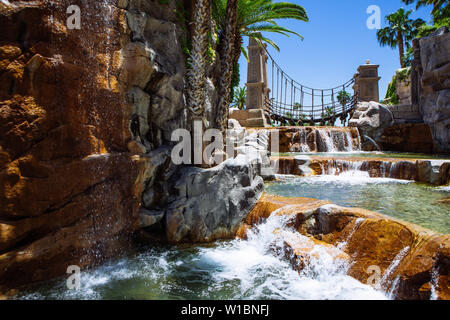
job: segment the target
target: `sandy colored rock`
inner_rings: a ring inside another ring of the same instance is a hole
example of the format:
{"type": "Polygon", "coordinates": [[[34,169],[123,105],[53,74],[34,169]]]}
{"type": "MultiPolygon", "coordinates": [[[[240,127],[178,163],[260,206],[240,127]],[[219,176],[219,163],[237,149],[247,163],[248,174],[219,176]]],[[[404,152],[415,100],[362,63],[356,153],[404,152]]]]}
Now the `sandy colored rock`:
{"type": "Polygon", "coordinates": [[[82,5],[82,31],[66,29],[68,1],[50,2],[39,0],[31,2],[2,3],[0,13],[0,146],[0,271],[0,292],[9,292],[13,288],[65,274],[68,265],[75,264],[83,268],[97,264],[126,250],[131,235],[139,226],[140,191],[145,179],[140,178],[147,159],[138,157],[142,150],[134,146],[129,151],[128,146],[133,137],[130,127],[133,109],[124,86],[119,85],[118,77],[123,66],[122,42],[124,12],[111,1],[94,2],[87,7],[82,5]]]}
{"type": "Polygon", "coordinates": [[[314,156],[310,156],[302,158],[294,157],[286,157],[271,157],[271,161],[278,164],[278,174],[297,175],[302,176],[340,174],[347,171],[358,170],[367,172],[371,178],[377,178],[381,177],[406,180],[410,180],[437,185],[447,185],[450,178],[450,160],[421,160],[394,158],[379,158],[357,157],[342,157],[336,156],[332,157],[314,156]]]}
{"type": "Polygon", "coordinates": [[[278,229],[273,232],[282,238],[284,242],[285,257],[289,259],[295,270],[302,271],[313,259],[320,259],[321,255],[326,254],[333,258],[336,263],[348,264],[351,261],[349,256],[344,252],[329,244],[311,237],[307,237],[298,233],[294,233],[278,229]]]}
{"type": "Polygon", "coordinates": [[[305,260],[314,245],[324,245],[345,261],[350,256],[350,267],[347,273],[365,284],[371,275],[368,271],[369,267],[378,266],[381,271],[380,286],[387,291],[392,290],[397,299],[429,299],[435,290],[438,299],[448,299],[450,291],[449,285],[450,255],[450,235],[441,235],[419,226],[389,217],[385,215],[357,208],[346,208],[330,204],[321,205],[312,199],[276,197],[264,195],[246,222],[245,228],[249,228],[249,223],[258,221],[258,217],[263,218],[270,216],[269,211],[273,214],[287,214],[295,216],[290,227],[294,227],[304,237],[299,237],[297,242],[297,235],[287,232],[289,252],[288,258],[294,257],[294,265],[305,260]],[[343,251],[342,255],[334,251],[338,246],[343,251]],[[296,260],[297,255],[300,259],[296,260]]]}
{"type": "Polygon", "coordinates": [[[435,150],[433,139],[432,132],[428,124],[418,123],[420,124],[414,124],[400,124],[389,127],[384,130],[381,136],[377,141],[384,151],[406,152],[432,154],[435,150]]]}

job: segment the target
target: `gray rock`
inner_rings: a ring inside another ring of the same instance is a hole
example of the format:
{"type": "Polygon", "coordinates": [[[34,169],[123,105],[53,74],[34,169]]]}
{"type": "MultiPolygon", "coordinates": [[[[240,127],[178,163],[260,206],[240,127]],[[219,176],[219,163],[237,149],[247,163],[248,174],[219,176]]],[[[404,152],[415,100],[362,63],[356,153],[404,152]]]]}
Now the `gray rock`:
{"type": "Polygon", "coordinates": [[[450,161],[438,160],[424,160],[422,161],[418,161],[417,166],[417,180],[420,182],[429,183],[435,185],[442,185],[447,183],[446,178],[446,166],[450,161]]]}
{"type": "Polygon", "coordinates": [[[164,218],[165,212],[163,211],[150,211],[145,209],[141,209],[140,212],[140,220],[141,228],[144,228],[149,227],[158,223],[164,218]]]}
{"type": "Polygon", "coordinates": [[[383,132],[385,128],[392,126],[394,123],[394,118],[391,111],[386,107],[379,103],[371,101],[373,102],[360,102],[352,118],[348,124],[352,127],[356,127],[359,129],[361,136],[367,136],[377,141],[381,137],[383,132]]]}
{"type": "Polygon", "coordinates": [[[446,28],[441,28],[435,34],[425,38],[420,39],[420,72],[419,76],[421,81],[420,109],[425,123],[429,125],[432,131],[435,144],[438,150],[442,152],[450,153],[450,34],[446,28]]]}
{"type": "Polygon", "coordinates": [[[242,222],[259,199],[264,189],[263,179],[256,174],[251,162],[240,154],[236,159],[230,159],[213,169],[205,169],[190,167],[181,169],[175,178],[176,182],[172,192],[178,196],[174,202],[169,206],[165,219],[166,227],[166,234],[168,241],[175,243],[186,242],[208,242],[220,239],[233,238],[242,222]]]}

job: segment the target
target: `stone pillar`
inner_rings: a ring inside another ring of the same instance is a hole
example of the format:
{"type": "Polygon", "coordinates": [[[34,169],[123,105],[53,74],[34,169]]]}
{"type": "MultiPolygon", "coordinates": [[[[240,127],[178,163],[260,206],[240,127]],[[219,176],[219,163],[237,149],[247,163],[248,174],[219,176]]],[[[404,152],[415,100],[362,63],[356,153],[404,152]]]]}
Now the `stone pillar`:
{"type": "Polygon", "coordinates": [[[267,80],[267,56],[265,52],[254,39],[250,38],[248,49],[249,61],[247,79],[247,109],[264,109],[265,103],[265,99],[269,92],[267,80]]]}
{"type": "Polygon", "coordinates": [[[358,96],[358,101],[367,102],[373,101],[378,102],[380,101],[379,92],[379,81],[382,77],[379,77],[378,72],[379,65],[371,64],[368,59],[365,65],[361,65],[358,69],[358,73],[354,76],[355,80],[355,84],[353,88],[358,96]]]}

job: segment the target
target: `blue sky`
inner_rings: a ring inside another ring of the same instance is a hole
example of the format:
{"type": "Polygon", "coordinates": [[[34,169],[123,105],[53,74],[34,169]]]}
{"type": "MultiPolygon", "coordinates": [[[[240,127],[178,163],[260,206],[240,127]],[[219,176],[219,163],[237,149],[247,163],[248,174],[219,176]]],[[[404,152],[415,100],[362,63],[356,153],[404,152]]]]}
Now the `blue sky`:
{"type": "MultiPolygon", "coordinates": [[[[400,68],[398,50],[379,46],[376,37],[376,30],[369,30],[365,24],[370,15],[365,12],[370,5],[378,5],[381,9],[382,27],[385,26],[384,17],[402,7],[409,9],[415,9],[414,5],[407,6],[399,0],[293,0],[290,1],[302,5],[306,10],[311,22],[290,21],[286,20],[278,23],[299,33],[304,37],[303,41],[295,36],[285,37],[281,35],[267,34],[279,45],[281,52],[269,47],[270,52],[277,62],[289,75],[300,83],[315,88],[330,88],[342,84],[351,78],[357,71],[357,67],[368,59],[373,63],[380,65],[379,73],[382,78],[380,82],[380,99],[384,98],[389,83],[396,69],[400,68]]],[[[431,8],[426,7],[412,13],[412,19],[421,18],[427,21],[431,20],[430,14],[431,8]]],[[[247,61],[241,57],[241,85],[246,84],[247,72],[247,61]]]]}

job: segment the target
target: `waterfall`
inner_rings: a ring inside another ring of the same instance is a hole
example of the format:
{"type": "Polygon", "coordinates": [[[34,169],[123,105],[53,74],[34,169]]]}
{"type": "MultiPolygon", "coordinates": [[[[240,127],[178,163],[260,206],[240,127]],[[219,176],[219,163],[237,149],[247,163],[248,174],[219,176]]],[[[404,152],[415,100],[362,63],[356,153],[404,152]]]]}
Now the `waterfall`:
{"type": "Polygon", "coordinates": [[[356,221],[354,226],[344,242],[340,243],[337,247],[339,249],[343,251],[345,251],[346,247],[347,247],[348,243],[351,239],[356,231],[358,230],[361,225],[365,220],[364,218],[358,218],[356,221]]]}
{"type": "Polygon", "coordinates": [[[318,129],[316,132],[320,138],[321,139],[318,140],[322,142],[321,146],[319,142],[318,146],[318,150],[322,152],[335,152],[337,151],[334,145],[334,141],[329,131],[325,129],[318,129]]]}
{"type": "Polygon", "coordinates": [[[431,293],[430,300],[438,300],[437,287],[438,289],[439,281],[439,273],[437,268],[435,267],[434,266],[432,270],[431,289],[431,293]]]}
{"type": "Polygon", "coordinates": [[[346,152],[361,151],[361,139],[359,135],[359,131],[356,131],[357,135],[357,138],[353,139],[354,128],[341,128],[333,127],[328,128],[302,127],[296,129],[292,132],[292,136],[288,142],[288,146],[284,149],[289,152],[299,152],[303,153],[320,152],[346,152]]]}
{"type": "Polygon", "coordinates": [[[400,251],[386,270],[382,278],[380,283],[382,286],[386,285],[390,277],[405,257],[408,253],[410,249],[409,245],[400,251]]]}

